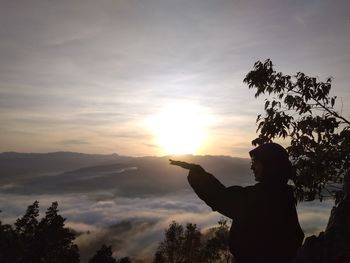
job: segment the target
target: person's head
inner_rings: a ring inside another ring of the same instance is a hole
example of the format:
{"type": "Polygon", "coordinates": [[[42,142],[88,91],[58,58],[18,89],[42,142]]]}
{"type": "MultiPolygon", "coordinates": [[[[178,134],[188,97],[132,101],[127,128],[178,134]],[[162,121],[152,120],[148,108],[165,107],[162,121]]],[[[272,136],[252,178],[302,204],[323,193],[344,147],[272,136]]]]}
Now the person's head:
{"type": "Polygon", "coordinates": [[[280,145],[275,143],[267,143],[259,146],[249,152],[252,160],[252,164],[251,169],[253,170],[256,181],[263,182],[282,184],[286,184],[292,172],[292,168],[287,151],[280,145]]]}

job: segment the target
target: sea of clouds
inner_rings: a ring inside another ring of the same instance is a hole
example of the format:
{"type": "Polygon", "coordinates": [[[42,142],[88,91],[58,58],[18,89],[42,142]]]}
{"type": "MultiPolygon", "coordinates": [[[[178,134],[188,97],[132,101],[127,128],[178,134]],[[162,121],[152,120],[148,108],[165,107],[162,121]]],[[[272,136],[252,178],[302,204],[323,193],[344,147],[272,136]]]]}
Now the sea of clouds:
{"type": "MultiPolygon", "coordinates": [[[[222,216],[218,213],[212,211],[204,202],[200,200],[189,186],[186,177],[187,171],[170,165],[167,157],[153,157],[135,158],[90,156],[68,153],[60,153],[35,156],[30,155],[2,154],[0,170],[0,199],[1,209],[0,220],[5,223],[14,223],[16,219],[24,214],[28,205],[32,204],[35,200],[39,201],[41,216],[45,215],[45,210],[56,200],[59,204],[59,212],[66,220],[66,226],[75,230],[77,234],[75,241],[79,246],[82,263],[86,262],[102,244],[111,245],[113,249],[113,255],[118,258],[128,256],[132,258],[134,262],[150,262],[159,243],[163,238],[165,229],[174,221],[182,224],[191,223],[197,224],[202,231],[217,225],[222,216]],[[25,174],[16,170],[17,166],[29,173],[25,174]],[[63,170],[54,173],[58,168],[63,170]]],[[[254,184],[254,179],[249,168],[249,160],[222,156],[185,156],[180,158],[187,161],[201,164],[206,170],[212,173],[227,186],[232,185],[240,185],[244,186],[254,184]]],[[[319,201],[299,203],[297,207],[300,222],[306,236],[316,234],[325,229],[333,203],[331,199],[321,203],[319,201]]]]}
{"type": "MultiPolygon", "coordinates": [[[[79,247],[81,255],[81,262],[86,262],[102,244],[112,245],[115,257],[129,256],[135,259],[149,261],[153,256],[158,244],[162,240],[164,231],[173,220],[183,224],[190,222],[197,224],[200,229],[205,230],[216,225],[218,220],[222,217],[218,212],[212,212],[189,188],[168,195],[136,197],[128,197],[118,196],[109,191],[99,191],[88,193],[82,193],[58,195],[38,195],[0,194],[1,212],[1,220],[6,223],[13,223],[15,219],[24,214],[26,207],[36,200],[40,202],[41,216],[53,201],[58,201],[61,215],[66,218],[66,225],[79,233],[75,241],[79,247]]],[[[333,202],[329,201],[323,202],[316,201],[312,202],[305,202],[298,205],[299,220],[306,236],[318,233],[325,229],[333,202]]]]}

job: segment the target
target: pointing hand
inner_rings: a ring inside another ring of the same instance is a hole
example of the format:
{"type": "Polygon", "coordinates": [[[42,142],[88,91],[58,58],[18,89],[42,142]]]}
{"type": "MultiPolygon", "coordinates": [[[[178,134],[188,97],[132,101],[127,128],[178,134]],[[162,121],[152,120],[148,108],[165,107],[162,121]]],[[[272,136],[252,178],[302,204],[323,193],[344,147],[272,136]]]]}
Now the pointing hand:
{"type": "Polygon", "coordinates": [[[201,168],[201,166],[196,164],[184,162],[182,161],[178,161],[170,159],[169,160],[171,165],[175,165],[188,170],[192,170],[196,169],[201,168]]]}

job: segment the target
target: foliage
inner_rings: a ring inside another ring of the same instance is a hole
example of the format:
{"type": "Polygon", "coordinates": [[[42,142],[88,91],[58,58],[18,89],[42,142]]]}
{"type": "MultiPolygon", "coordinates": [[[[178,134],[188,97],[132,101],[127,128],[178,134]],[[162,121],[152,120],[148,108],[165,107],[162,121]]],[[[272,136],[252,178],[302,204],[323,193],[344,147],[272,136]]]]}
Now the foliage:
{"type": "Polygon", "coordinates": [[[17,258],[13,260],[20,249],[18,239],[15,231],[10,225],[6,224],[4,225],[0,220],[0,262],[20,262],[17,258]]]}
{"type": "MultiPolygon", "coordinates": [[[[65,219],[58,214],[58,203],[54,202],[47,210],[45,216],[40,220],[38,220],[39,214],[39,202],[35,201],[32,205],[29,205],[24,215],[16,220],[13,227],[8,224],[3,224],[0,220],[0,263],[59,263],[63,262],[68,263],[78,263],[80,259],[78,246],[73,243],[76,234],[71,230],[65,227],[65,219]]],[[[130,257],[125,257],[117,260],[112,257],[112,251],[110,246],[102,245],[101,249],[97,251],[95,255],[90,259],[89,263],[131,263],[130,257]]]]}
{"type": "Polygon", "coordinates": [[[65,219],[58,214],[58,206],[57,202],[52,203],[51,207],[48,208],[45,216],[38,222],[39,210],[39,202],[35,201],[32,205],[28,206],[27,210],[24,216],[18,219],[14,224],[14,228],[10,225],[4,225],[0,223],[0,262],[11,262],[15,263],[34,262],[56,263],[63,262],[74,263],[79,262],[79,251],[77,246],[73,242],[75,235],[69,229],[64,227],[65,219]]]}
{"type": "Polygon", "coordinates": [[[154,257],[154,263],[175,263],[218,262],[230,262],[232,256],[231,255],[228,248],[228,238],[229,234],[228,227],[225,220],[219,220],[219,227],[212,229],[213,233],[211,238],[205,239],[195,224],[188,223],[185,228],[181,225],[173,221],[165,231],[165,236],[163,241],[161,241],[154,257]]]}
{"type": "Polygon", "coordinates": [[[186,229],[181,225],[173,221],[165,232],[165,236],[164,240],[160,243],[157,251],[155,257],[154,262],[166,262],[173,263],[198,262],[199,258],[200,240],[201,234],[196,225],[190,223],[186,225],[186,229]]]}
{"type": "Polygon", "coordinates": [[[124,257],[122,258],[117,262],[120,263],[131,263],[131,259],[128,257],[124,257]]]}
{"type": "Polygon", "coordinates": [[[227,224],[227,220],[223,218],[218,222],[218,227],[214,229],[214,234],[212,238],[208,239],[206,243],[203,248],[202,258],[202,262],[224,262],[228,263],[232,261],[232,257],[231,253],[229,249],[229,228],[227,224]]]}
{"type": "Polygon", "coordinates": [[[318,196],[320,200],[327,195],[327,191],[338,199],[343,191],[339,190],[329,191],[329,184],[337,184],[342,183],[344,176],[349,174],[350,164],[350,122],[333,108],[337,98],[330,96],[332,78],[328,78],[325,82],[320,82],[314,77],[310,77],[299,71],[294,77],[274,71],[271,60],[267,60],[263,63],[259,61],[255,63],[254,69],[247,74],[244,80],[248,87],[256,89],[255,98],[265,94],[274,97],[265,101],[265,116],[258,115],[256,122],[258,126],[259,137],[252,141],[253,145],[258,145],[281,138],[290,140],[290,145],[287,149],[291,157],[296,172],[291,178],[296,187],[296,196],[299,201],[306,200],[313,200],[318,196]]]}
{"type": "Polygon", "coordinates": [[[104,243],[101,247],[96,253],[89,261],[89,263],[131,263],[131,261],[129,257],[125,257],[120,259],[121,260],[117,260],[111,255],[113,254],[111,246],[106,246],[104,243]]]}
{"type": "Polygon", "coordinates": [[[117,263],[116,259],[112,257],[112,253],[111,246],[107,246],[103,244],[102,246],[96,253],[89,261],[89,263],[117,263]]]}
{"type": "Polygon", "coordinates": [[[58,202],[53,202],[51,206],[47,209],[45,217],[42,219],[38,225],[36,233],[36,237],[42,253],[41,260],[44,262],[79,262],[79,258],[78,247],[72,242],[75,238],[75,234],[69,229],[64,227],[65,220],[62,216],[58,215],[58,202]]]}

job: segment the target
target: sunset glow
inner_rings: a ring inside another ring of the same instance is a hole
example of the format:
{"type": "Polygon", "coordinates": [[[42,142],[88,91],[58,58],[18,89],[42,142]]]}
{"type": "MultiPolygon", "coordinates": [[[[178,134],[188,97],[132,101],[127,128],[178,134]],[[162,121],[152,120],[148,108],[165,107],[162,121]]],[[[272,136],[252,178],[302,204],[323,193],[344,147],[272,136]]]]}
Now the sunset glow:
{"type": "MultiPolygon", "coordinates": [[[[270,115],[265,108],[266,100],[278,100],[278,93],[255,95],[257,89],[245,81],[247,74],[257,76],[257,83],[264,81],[264,73],[255,70],[255,62],[271,60],[276,74],[294,76],[299,71],[321,83],[333,79],[329,97],[338,97],[331,110],[349,120],[350,116],[349,70],[350,66],[350,0],[331,1],[193,0],[98,0],[51,1],[45,0],[0,0],[0,124],[0,262],[35,262],[48,260],[58,262],[93,262],[105,254],[108,261],[145,263],[159,261],[170,262],[169,254],[180,255],[183,262],[210,262],[212,254],[203,249],[210,247],[218,258],[230,260],[226,244],[218,243],[214,252],[211,242],[231,224],[231,218],[214,211],[191,190],[198,180],[209,197],[215,188],[252,189],[257,182],[251,169],[249,152],[256,147],[251,142],[259,136],[257,117],[270,115]],[[200,168],[186,163],[199,165],[224,185],[215,187],[200,168]],[[176,230],[177,247],[165,246],[172,228],[176,230]],[[191,170],[202,178],[187,178],[191,170]],[[189,240],[191,253],[182,253],[189,240]],[[64,224],[55,224],[55,218],[64,218],[64,224]],[[188,239],[187,232],[201,239],[188,239]]],[[[317,235],[326,229],[334,202],[330,197],[322,201],[298,202],[297,215],[306,237],[317,235]]],[[[275,142],[287,148],[290,144],[290,138],[273,138],[275,142]]],[[[237,198],[248,211],[254,211],[244,198],[237,198]]],[[[264,244],[256,251],[251,243],[245,250],[257,254],[264,244]]],[[[244,224],[249,233],[258,227],[244,224]]],[[[336,190],[331,181],[325,190],[336,190]]],[[[286,109],[280,109],[282,114],[294,114],[286,109]]],[[[306,79],[296,83],[307,87],[306,79]]],[[[234,226],[241,216],[235,213],[234,226]]],[[[323,111],[311,112],[321,116],[323,111]]],[[[245,244],[236,243],[244,250],[245,244]]],[[[290,93],[298,101],[297,94],[290,93]]],[[[328,155],[320,154],[320,160],[328,155]]],[[[279,80],[274,85],[284,84],[279,80]]]]}
{"type": "Polygon", "coordinates": [[[153,133],[155,143],[160,149],[163,154],[194,154],[198,152],[200,148],[204,146],[206,135],[206,129],[209,123],[209,116],[201,110],[201,108],[192,104],[184,103],[178,103],[169,105],[161,109],[159,113],[151,117],[149,123],[153,133]]]}

